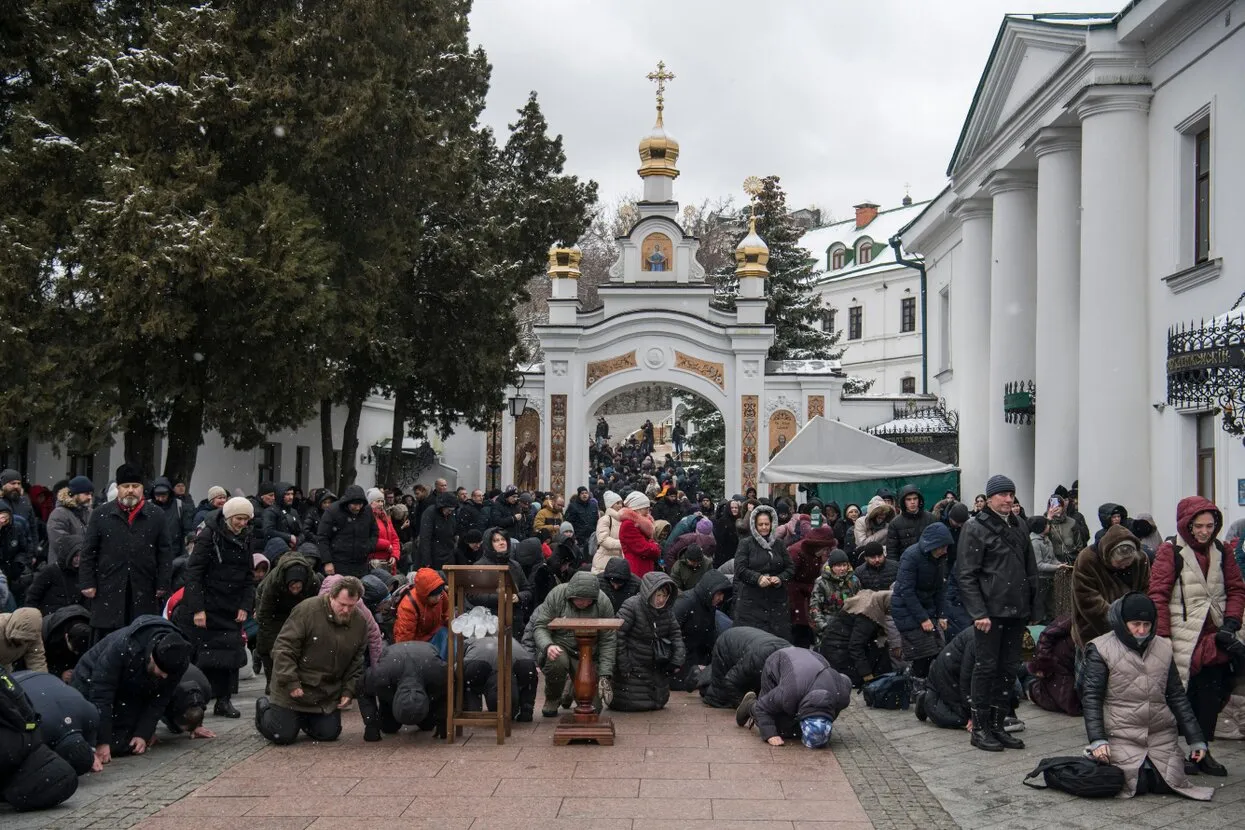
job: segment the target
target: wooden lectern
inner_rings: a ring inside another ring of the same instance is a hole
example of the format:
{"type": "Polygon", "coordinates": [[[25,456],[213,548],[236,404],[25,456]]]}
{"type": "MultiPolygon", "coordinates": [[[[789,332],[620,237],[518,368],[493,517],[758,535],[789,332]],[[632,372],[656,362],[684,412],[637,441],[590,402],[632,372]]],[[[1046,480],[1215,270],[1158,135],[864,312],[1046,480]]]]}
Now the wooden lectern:
{"type": "Polygon", "coordinates": [[[599,633],[607,631],[615,631],[621,627],[623,621],[618,618],[574,618],[558,617],[548,623],[549,630],[571,630],[576,638],[578,649],[578,664],[573,683],[576,706],[572,714],[563,716],[555,729],[553,740],[555,745],[566,745],[576,740],[593,740],[601,745],[612,746],[614,742],[614,727],[611,719],[597,715],[592,701],[597,692],[598,679],[593,652],[599,633]]]}
{"type": "Polygon", "coordinates": [[[443,569],[448,578],[448,590],[451,601],[450,621],[467,611],[467,594],[495,593],[497,597],[497,712],[464,712],[464,688],[463,673],[464,637],[449,630],[447,648],[447,704],[446,741],[452,745],[456,736],[461,736],[463,725],[494,726],[499,745],[511,734],[513,667],[512,646],[515,587],[508,565],[448,565],[443,569]]]}

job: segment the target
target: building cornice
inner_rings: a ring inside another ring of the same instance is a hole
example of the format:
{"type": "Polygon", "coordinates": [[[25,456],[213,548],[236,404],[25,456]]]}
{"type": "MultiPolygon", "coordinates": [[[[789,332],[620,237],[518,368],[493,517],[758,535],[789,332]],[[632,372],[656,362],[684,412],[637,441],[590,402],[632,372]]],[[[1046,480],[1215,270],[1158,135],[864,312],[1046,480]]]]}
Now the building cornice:
{"type": "Polygon", "coordinates": [[[1024,147],[1032,151],[1039,160],[1045,156],[1065,152],[1079,152],[1081,145],[1081,131],[1079,127],[1046,127],[1039,130],[1025,142],[1024,147]]]}
{"type": "Polygon", "coordinates": [[[1067,108],[1083,120],[1097,115],[1115,112],[1133,112],[1148,113],[1154,90],[1147,84],[1096,84],[1084,87],[1069,103],[1067,108]]]}
{"type": "Polygon", "coordinates": [[[949,210],[950,214],[961,222],[974,219],[991,218],[993,211],[993,204],[990,199],[982,198],[971,198],[958,200],[949,210]]]}
{"type": "Polygon", "coordinates": [[[1037,186],[1036,171],[1028,170],[1014,170],[1004,169],[995,171],[988,176],[983,183],[983,188],[993,197],[1006,193],[1017,191],[1036,190],[1037,186]]]}

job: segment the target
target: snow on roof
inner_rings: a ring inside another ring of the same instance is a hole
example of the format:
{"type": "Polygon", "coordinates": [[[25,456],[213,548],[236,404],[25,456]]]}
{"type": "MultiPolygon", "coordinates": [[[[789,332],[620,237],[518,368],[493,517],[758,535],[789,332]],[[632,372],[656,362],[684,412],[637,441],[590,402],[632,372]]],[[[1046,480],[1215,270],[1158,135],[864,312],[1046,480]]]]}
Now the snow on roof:
{"type": "Polygon", "coordinates": [[[822,279],[835,278],[873,268],[884,263],[895,265],[894,252],[889,246],[889,239],[914,219],[931,200],[928,200],[882,211],[865,227],[857,229],[853,218],[808,231],[801,238],[799,244],[811,253],[825,272],[822,279]],[[828,252],[832,245],[840,244],[853,251],[859,242],[866,237],[874,242],[872,262],[857,266],[853,258],[848,258],[845,268],[831,270],[831,259],[828,252]]]}
{"type": "Polygon", "coordinates": [[[841,374],[841,362],[837,360],[807,359],[797,359],[793,360],[766,361],[766,374],[841,374]]]}
{"type": "Polygon", "coordinates": [[[869,431],[883,434],[891,432],[928,433],[955,432],[954,428],[942,417],[905,417],[895,419],[873,427],[869,431]]]}

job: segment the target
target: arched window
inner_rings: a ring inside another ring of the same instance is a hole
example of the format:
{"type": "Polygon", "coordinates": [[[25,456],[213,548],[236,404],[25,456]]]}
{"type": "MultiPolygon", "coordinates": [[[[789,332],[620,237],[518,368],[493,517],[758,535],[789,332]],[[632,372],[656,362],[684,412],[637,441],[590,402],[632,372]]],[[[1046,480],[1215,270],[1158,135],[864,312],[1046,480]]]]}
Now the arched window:
{"type": "Polygon", "coordinates": [[[843,268],[845,263],[845,250],[842,246],[838,246],[831,251],[830,258],[830,266],[831,270],[838,270],[843,268]]]}
{"type": "Polygon", "coordinates": [[[871,262],[873,254],[873,244],[871,240],[865,239],[859,245],[857,257],[857,264],[862,265],[871,262]]]}

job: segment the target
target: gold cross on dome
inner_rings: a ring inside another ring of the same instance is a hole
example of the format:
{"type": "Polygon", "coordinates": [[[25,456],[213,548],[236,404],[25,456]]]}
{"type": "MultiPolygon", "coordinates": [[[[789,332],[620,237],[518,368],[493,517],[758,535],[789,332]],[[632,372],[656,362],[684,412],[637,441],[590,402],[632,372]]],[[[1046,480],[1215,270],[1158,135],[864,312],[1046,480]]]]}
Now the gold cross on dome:
{"type": "Polygon", "coordinates": [[[672,73],[666,71],[666,66],[664,62],[659,60],[656,71],[649,73],[646,77],[657,84],[657,93],[656,97],[658,113],[660,114],[664,109],[664,93],[666,82],[674,80],[676,76],[672,73]]]}

